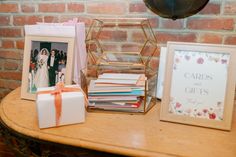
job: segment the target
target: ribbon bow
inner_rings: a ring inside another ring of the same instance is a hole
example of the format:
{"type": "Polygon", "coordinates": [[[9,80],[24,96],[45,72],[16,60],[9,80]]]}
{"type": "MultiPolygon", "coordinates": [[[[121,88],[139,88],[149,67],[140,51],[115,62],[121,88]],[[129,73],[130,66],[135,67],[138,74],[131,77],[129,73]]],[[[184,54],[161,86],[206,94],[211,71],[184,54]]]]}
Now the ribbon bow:
{"type": "Polygon", "coordinates": [[[86,106],[88,104],[88,100],[85,94],[81,88],[77,87],[75,88],[65,87],[63,82],[58,82],[60,83],[57,83],[54,90],[42,91],[37,92],[38,96],[40,94],[50,94],[55,96],[54,102],[56,114],[55,117],[56,115],[56,126],[58,126],[60,122],[61,115],[62,109],[62,95],[60,95],[64,92],[82,92],[84,94],[85,102],[86,106]]]}

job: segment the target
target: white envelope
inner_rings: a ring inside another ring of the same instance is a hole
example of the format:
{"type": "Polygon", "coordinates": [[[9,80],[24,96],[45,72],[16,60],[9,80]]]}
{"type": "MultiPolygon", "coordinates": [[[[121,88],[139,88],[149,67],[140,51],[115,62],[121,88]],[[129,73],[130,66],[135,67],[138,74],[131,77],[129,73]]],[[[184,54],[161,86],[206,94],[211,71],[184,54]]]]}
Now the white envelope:
{"type": "Polygon", "coordinates": [[[163,90],[164,78],[165,72],[165,68],[167,53],[167,47],[161,47],[160,57],[159,64],[158,75],[157,86],[156,97],[160,99],[162,98],[163,90]]]}
{"type": "Polygon", "coordinates": [[[63,37],[75,37],[75,28],[74,26],[70,26],[54,25],[45,25],[47,24],[41,25],[42,24],[38,25],[25,25],[25,35],[29,35],[46,36],[63,37]]]}

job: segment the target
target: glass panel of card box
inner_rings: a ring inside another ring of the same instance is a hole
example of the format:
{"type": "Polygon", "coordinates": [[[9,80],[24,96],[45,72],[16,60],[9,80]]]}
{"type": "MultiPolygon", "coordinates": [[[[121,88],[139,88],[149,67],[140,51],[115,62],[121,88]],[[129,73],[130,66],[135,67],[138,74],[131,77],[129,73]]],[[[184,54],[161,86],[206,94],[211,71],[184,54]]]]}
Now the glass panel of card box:
{"type": "Polygon", "coordinates": [[[88,69],[81,71],[81,85],[87,95],[89,101],[88,110],[91,111],[112,111],[138,113],[145,113],[153,107],[156,103],[155,93],[156,91],[157,70],[155,65],[158,60],[158,55],[155,56],[157,49],[156,39],[152,31],[149,21],[146,19],[95,19],[89,29],[86,40],[88,55],[88,69]],[[142,39],[141,43],[137,43],[139,48],[135,51],[112,51],[103,47],[104,43],[100,37],[100,34],[114,30],[120,32],[131,32],[133,29],[138,30],[143,33],[144,39],[142,39]]]}

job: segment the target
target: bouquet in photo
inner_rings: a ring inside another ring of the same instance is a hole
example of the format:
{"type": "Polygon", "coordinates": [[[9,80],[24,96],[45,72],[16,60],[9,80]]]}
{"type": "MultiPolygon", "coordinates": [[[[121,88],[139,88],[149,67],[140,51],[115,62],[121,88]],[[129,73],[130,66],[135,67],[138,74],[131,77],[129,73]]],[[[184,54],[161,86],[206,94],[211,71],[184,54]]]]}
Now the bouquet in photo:
{"type": "Polygon", "coordinates": [[[37,61],[38,67],[41,68],[42,67],[44,63],[43,59],[39,59],[41,60],[37,61]]]}

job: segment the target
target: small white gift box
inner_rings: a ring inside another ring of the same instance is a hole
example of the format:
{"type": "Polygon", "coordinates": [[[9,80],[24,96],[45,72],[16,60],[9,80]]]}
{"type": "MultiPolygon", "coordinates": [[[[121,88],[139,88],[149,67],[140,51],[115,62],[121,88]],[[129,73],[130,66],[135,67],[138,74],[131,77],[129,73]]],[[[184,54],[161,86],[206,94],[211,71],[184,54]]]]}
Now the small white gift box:
{"type": "Polygon", "coordinates": [[[59,92],[57,91],[57,87],[38,88],[37,94],[37,98],[36,102],[38,115],[39,128],[46,128],[59,126],[72,124],[81,123],[85,121],[85,104],[84,95],[81,91],[80,87],[77,85],[73,85],[69,86],[66,86],[59,90],[59,92]]]}

